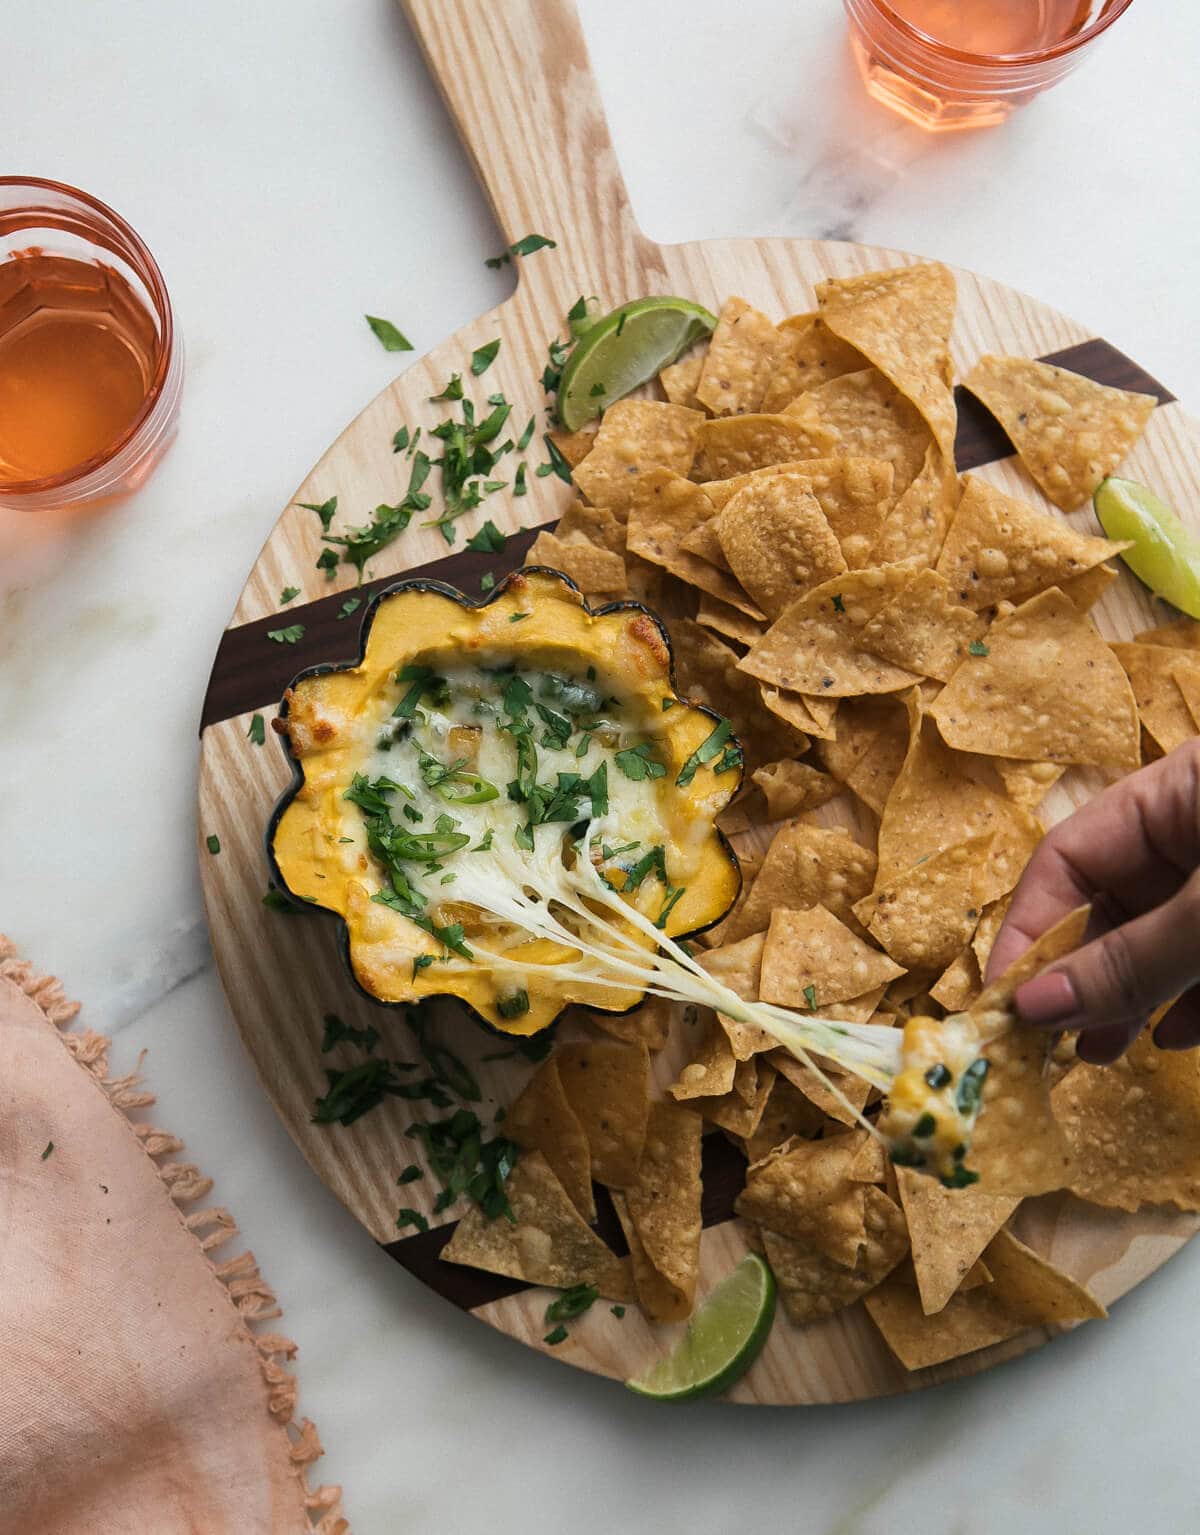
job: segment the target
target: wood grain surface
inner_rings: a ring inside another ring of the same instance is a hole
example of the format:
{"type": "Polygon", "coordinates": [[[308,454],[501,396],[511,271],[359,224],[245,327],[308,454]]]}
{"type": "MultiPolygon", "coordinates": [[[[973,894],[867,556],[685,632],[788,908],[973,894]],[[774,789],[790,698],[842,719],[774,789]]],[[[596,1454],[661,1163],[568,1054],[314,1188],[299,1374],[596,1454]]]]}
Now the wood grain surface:
{"type": "MultiPolygon", "coordinates": [[[[412,1055],[402,1015],[370,1005],[352,989],[339,954],[334,920],[265,910],[264,826],[291,773],[285,749],[270,732],[260,748],[247,735],[255,711],[270,717],[288,679],[307,663],[352,660],[359,652],[358,619],[339,615],[354,573],[342,565],[331,582],[314,564],[322,549],[319,519],[295,503],[339,498],[339,522],[363,522],[377,504],[401,499],[409,469],[391,445],[398,426],[434,425],[445,409],[428,401],[454,371],[468,376],[471,350],[500,337],[500,355],[473,393],[505,392],[518,423],[547,406],[539,382],[550,339],[565,334],[563,315],[580,294],[597,294],[604,309],[646,294],[680,294],[716,309],[727,295],[739,293],[775,318],[813,307],[813,285],[821,279],[916,260],[904,253],[845,243],[746,238],[657,247],[635,225],[600,106],[577,17],[567,0],[407,0],[406,10],[509,242],[534,231],[555,237],[558,247],[517,263],[514,296],[414,363],[351,423],[300,484],[256,560],[219,649],[202,716],[198,827],[202,882],[217,963],[246,1050],[272,1103],[316,1173],[378,1241],[441,1294],[532,1347],[541,1348],[547,1292],[440,1262],[454,1222],[441,1215],[427,1234],[401,1237],[395,1226],[398,1204],[431,1210],[429,1179],[396,1189],[396,1173],[415,1159],[411,1106],[393,1098],[349,1128],[313,1125],[312,1102],[325,1089],[324,1064],[348,1064],[349,1056],[319,1054],[324,1012],[382,1031],[385,1051],[412,1055]],[[267,636],[283,624],[303,624],[304,638],[292,647],[267,636]],[[289,584],[302,592],[280,618],[278,595],[289,584]],[[204,838],[220,835],[220,857],[204,851],[204,838]]],[[[1154,391],[1161,402],[1122,473],[1152,484],[1187,518],[1200,503],[1200,428],[1164,388],[1087,329],[1035,300],[982,277],[960,270],[953,356],[960,377],[983,351],[1050,357],[1101,380],[1154,391]]],[[[859,1305],[824,1322],[798,1330],[779,1318],[763,1356],[729,1395],[746,1403],[801,1404],[849,1400],[914,1389],[989,1367],[1047,1341],[1044,1328],[938,1368],[909,1374],[896,1363],[859,1305]]],[[[1154,1209],[1128,1217],[1058,1195],[1027,1202],[1018,1215],[1022,1235],[1111,1303],[1169,1258],[1197,1230],[1198,1217],[1154,1209]]],[[[419,569],[475,593],[483,570],[516,566],[533,534],[512,539],[501,557],[448,551],[440,533],[415,522],[368,565],[367,591],[419,569]]],[[[622,1378],[640,1369],[679,1329],[647,1325],[632,1306],[620,1322],[598,1305],[553,1354],[583,1369],[622,1378]]],[[[730,1200],[741,1176],[738,1155],[719,1135],[706,1138],[701,1296],[747,1248],[730,1200]]],[[[962,410],[957,459],[1009,493],[1040,500],[995,424],[969,405],[962,410]]],[[[515,1096],[530,1067],[519,1060],[482,1061],[497,1041],[449,1011],[444,1025],[485,1089],[481,1119],[515,1096]]],[[[464,536],[487,516],[505,531],[553,523],[572,494],[560,480],[531,475],[526,499],[495,495],[462,528],[464,536]]],[[[1092,613],[1104,635],[1121,640],[1165,616],[1124,572],[1092,613]]],[[[1075,769],[1052,792],[1041,814],[1055,820],[1096,790],[1096,777],[1075,769]]],[[[656,1060],[660,1084],[672,1079],[678,1062],[668,1050],[656,1060]]],[[[605,1234],[617,1227],[601,1198],[605,1234]]],[[[1090,512],[1068,519],[1090,529],[1090,512]]]]}

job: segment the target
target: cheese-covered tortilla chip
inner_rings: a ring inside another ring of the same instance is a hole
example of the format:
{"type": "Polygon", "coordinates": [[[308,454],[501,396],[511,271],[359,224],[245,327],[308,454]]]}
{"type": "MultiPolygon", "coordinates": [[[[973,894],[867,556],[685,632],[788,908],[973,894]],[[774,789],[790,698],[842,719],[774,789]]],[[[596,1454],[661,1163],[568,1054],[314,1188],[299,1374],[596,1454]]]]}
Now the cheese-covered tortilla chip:
{"type": "Polygon", "coordinates": [[[695,392],[698,399],[714,416],[721,417],[759,411],[768,384],[785,354],[784,344],[773,322],[742,298],[730,297],[724,304],[707,350],[695,392]]]}
{"type": "Polygon", "coordinates": [[[729,933],[730,942],[767,929],[772,912],[778,907],[797,909],[821,905],[845,921],[854,903],[871,889],[876,863],[874,854],[853,840],[847,833],[799,821],[782,826],[771,843],[752,890],[729,933]]]}
{"type": "Polygon", "coordinates": [[[762,1000],[786,1007],[823,1013],[830,1004],[852,999],[883,986],[904,972],[902,967],[866,943],[821,905],[802,910],[776,908],[772,913],[761,963],[760,994],[762,1000]]]}
{"type": "Polygon", "coordinates": [[[950,583],[929,568],[918,573],[865,624],[861,637],[864,647],[910,672],[946,682],[967,655],[970,644],[980,639],[986,628],[985,620],[959,600],[950,583]]]}
{"type": "Polygon", "coordinates": [[[628,1263],[615,1255],[585,1222],[540,1152],[523,1152],[505,1186],[515,1219],[511,1223],[503,1214],[491,1220],[473,1203],[459,1221],[451,1238],[440,1254],[443,1261],[453,1262],[536,1284],[564,1289],[579,1284],[594,1284],[605,1298],[620,1302],[631,1298],[628,1263]]]}
{"type": "Polygon", "coordinates": [[[1117,468],[1142,433],[1157,402],[1153,395],[1135,393],[1106,386],[1057,366],[1023,358],[986,355],[979,360],[963,382],[1003,426],[1024,465],[1048,498],[1064,510],[1071,511],[1089,499],[1103,478],[1117,468]]]}
{"type": "Polygon", "coordinates": [[[975,475],[966,475],[963,493],[937,561],[937,569],[966,605],[980,611],[1004,600],[1016,602],[1082,575],[1130,546],[1079,532],[1057,517],[1046,514],[1002,492],[975,475]]]}
{"type": "Polygon", "coordinates": [[[560,1045],[555,1055],[564,1092],[582,1127],[589,1143],[593,1178],[609,1187],[626,1188],[636,1175],[646,1131],[650,1084],[648,1055],[644,1045],[584,1040],[560,1045]]]}
{"type": "Polygon", "coordinates": [[[551,1056],[541,1064],[509,1110],[505,1122],[505,1134],[526,1151],[540,1151],[579,1212],[591,1224],[596,1214],[592,1190],[591,1159],[587,1137],[563,1090],[556,1056],[551,1056]]]}
{"type": "Polygon", "coordinates": [[[693,1308],[698,1273],[701,1230],[701,1117],[667,1100],[651,1105],[643,1156],[636,1180],[620,1195],[612,1196],[630,1247],[634,1278],[640,1305],[652,1322],[684,1321],[693,1308]]]}
{"type": "Polygon", "coordinates": [[[729,569],[767,618],[776,618],[795,598],[847,570],[841,547],[816,498],[808,492],[805,477],[782,474],[747,484],[728,504],[717,520],[715,530],[729,569]]]}
{"type": "Polygon", "coordinates": [[[1101,1067],[1080,1062],[1052,1089],[1052,1110],[1066,1137],[1074,1163],[1068,1186],[1077,1196],[1096,1204],[1133,1212],[1145,1204],[1170,1204],[1187,1211],[1200,1210],[1200,1059],[1195,1051],[1159,1051],[1148,1030],[1113,1064],[1101,1067]]]}
{"type": "Polygon", "coordinates": [[[1117,658],[1084,615],[1055,587],[1029,600],[1009,616],[995,621],[934,702],[930,712],[946,742],[957,749],[991,755],[1071,763],[1089,763],[1130,772],[1140,763],[1138,716],[1133,692],[1117,658]]]}
{"type": "Polygon", "coordinates": [[[789,605],[742,661],[739,668],[751,676],[787,690],[832,698],[898,691],[916,681],[914,675],[864,649],[861,636],[862,626],[909,580],[911,573],[899,566],[851,571],[812,590],[789,605]]]}
{"type": "Polygon", "coordinates": [[[956,307],[956,289],[953,274],[943,264],[931,262],[827,280],[816,287],[821,318],[832,331],[863,354],[921,413],[947,462],[953,461],[956,418],[948,344],[956,307]]]}
{"type": "Polygon", "coordinates": [[[864,1242],[857,1261],[851,1268],[835,1263],[813,1244],[764,1229],[762,1235],[764,1250],[778,1284],[786,1315],[797,1326],[838,1312],[872,1290],[903,1260],[909,1247],[902,1210],[880,1189],[869,1186],[865,1192],[864,1217],[864,1242]]]}
{"type": "Polygon", "coordinates": [[[590,453],[573,469],[573,480],[585,497],[595,505],[626,507],[637,477],[652,469],[662,469],[686,476],[691,472],[704,417],[698,412],[668,403],[643,400],[618,400],[606,410],[590,453]]]}

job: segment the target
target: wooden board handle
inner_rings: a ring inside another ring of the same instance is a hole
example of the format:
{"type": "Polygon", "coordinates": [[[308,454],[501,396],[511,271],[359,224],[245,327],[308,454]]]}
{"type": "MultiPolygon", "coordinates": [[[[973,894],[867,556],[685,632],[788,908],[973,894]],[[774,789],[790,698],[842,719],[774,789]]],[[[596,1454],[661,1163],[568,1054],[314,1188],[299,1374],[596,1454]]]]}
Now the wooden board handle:
{"type": "MultiPolygon", "coordinates": [[[[401,0],[508,244],[532,232],[553,238],[560,244],[560,271],[569,266],[577,285],[587,280],[597,293],[614,301],[637,295],[624,290],[636,275],[648,248],[634,221],[594,79],[576,7],[571,0],[401,0]]],[[[526,282],[548,282],[553,269],[541,259],[519,265],[519,276],[526,282]]]]}

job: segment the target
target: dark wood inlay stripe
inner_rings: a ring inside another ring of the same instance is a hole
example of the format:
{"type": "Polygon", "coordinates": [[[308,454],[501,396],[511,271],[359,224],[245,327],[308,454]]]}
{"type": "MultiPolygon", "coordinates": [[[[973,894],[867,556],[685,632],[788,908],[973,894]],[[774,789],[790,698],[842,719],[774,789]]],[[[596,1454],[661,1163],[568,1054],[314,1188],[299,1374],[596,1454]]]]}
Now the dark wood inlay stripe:
{"type": "MultiPolygon", "coordinates": [[[[472,1310],[530,1288],[529,1283],[442,1261],[440,1255],[456,1228],[456,1221],[381,1245],[385,1252],[432,1289],[464,1310],[472,1310]]],[[[734,1218],[734,1200],[745,1182],[746,1158],[722,1133],[706,1134],[702,1144],[702,1223],[706,1229],[734,1218]]],[[[596,1184],[597,1221],[594,1229],[619,1256],[627,1255],[628,1248],[608,1191],[596,1184]]]]}
{"type": "MultiPolygon", "coordinates": [[[[354,660],[358,652],[358,618],[338,619],[338,613],[349,595],[367,597],[402,578],[443,580],[471,595],[478,594],[480,577],[489,569],[499,578],[519,567],[539,528],[526,528],[510,536],[504,552],[493,556],[464,548],[398,576],[394,575],[367,582],[352,591],[342,590],[308,604],[226,630],[221,639],[202,708],[200,731],[213,723],[276,704],[294,675],[313,664],[354,660]],[[294,646],[268,640],[267,631],[295,623],[304,624],[305,634],[294,646]]],[[[1103,339],[1093,339],[1041,358],[1107,385],[1154,394],[1160,403],[1170,403],[1175,397],[1129,358],[1103,339]]],[[[1010,456],[1014,450],[1005,432],[975,399],[959,385],[955,391],[959,414],[955,453],[958,470],[965,471],[1010,456]]]]}

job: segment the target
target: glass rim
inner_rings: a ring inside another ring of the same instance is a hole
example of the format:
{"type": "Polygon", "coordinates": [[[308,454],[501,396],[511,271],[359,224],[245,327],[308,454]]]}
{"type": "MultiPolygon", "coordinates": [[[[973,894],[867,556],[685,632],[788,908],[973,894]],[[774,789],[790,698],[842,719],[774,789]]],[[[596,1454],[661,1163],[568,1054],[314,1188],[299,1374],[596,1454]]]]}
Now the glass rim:
{"type": "Polygon", "coordinates": [[[124,218],[102,200],[70,184],[47,178],[18,175],[0,175],[0,189],[27,188],[35,192],[54,192],[82,204],[85,210],[110,222],[126,257],[146,286],[161,326],[159,353],[155,371],[139,411],[118,438],[105,449],[56,474],[23,480],[0,480],[0,493],[7,495],[34,495],[71,486],[104,468],[126,450],[153,415],[166,387],[175,350],[174,317],[165,281],[154,256],[141,236],[124,218]]]}
{"type": "Polygon", "coordinates": [[[940,55],[959,62],[987,67],[1018,67],[1045,63],[1072,53],[1103,33],[1130,7],[1134,0],[1114,0],[1110,8],[1098,17],[1081,32],[1048,48],[1015,53],[979,53],[949,45],[900,16],[887,0],[865,0],[865,4],[879,13],[908,39],[919,44],[935,48],[940,55]]]}

